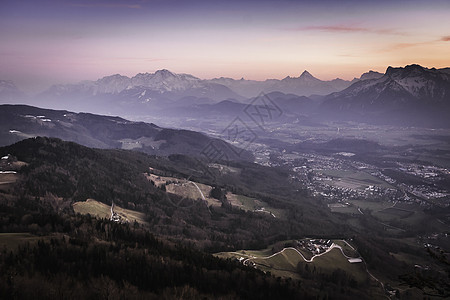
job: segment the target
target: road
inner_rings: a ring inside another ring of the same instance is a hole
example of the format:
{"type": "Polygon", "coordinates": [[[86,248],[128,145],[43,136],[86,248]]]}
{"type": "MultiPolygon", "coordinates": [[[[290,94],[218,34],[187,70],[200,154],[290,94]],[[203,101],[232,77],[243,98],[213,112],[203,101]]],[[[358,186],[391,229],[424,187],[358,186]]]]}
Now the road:
{"type": "Polygon", "coordinates": [[[326,254],[334,248],[338,248],[341,249],[342,254],[346,257],[342,250],[342,249],[340,246],[333,243],[325,252],[312,256],[311,259],[307,259],[302,253],[295,248],[293,247],[289,247],[285,248],[278,252],[266,257],[253,257],[255,256],[246,259],[244,262],[248,260],[253,258],[264,259],[268,259],[280,254],[289,249],[289,250],[293,250],[297,252],[303,259],[305,262],[309,263],[313,262],[314,258],[319,257],[326,254]]]}

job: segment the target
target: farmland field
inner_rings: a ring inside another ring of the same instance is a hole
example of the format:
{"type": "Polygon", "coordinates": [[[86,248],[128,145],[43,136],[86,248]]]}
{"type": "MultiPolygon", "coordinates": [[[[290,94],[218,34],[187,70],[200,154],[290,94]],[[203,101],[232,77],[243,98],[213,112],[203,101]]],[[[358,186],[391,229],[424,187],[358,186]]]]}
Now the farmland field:
{"type": "Polygon", "coordinates": [[[354,248],[353,248],[346,242],[342,240],[334,240],[333,242],[338,245],[342,247],[342,249],[344,252],[344,254],[350,257],[354,257],[355,258],[359,257],[359,255],[354,248]]]}
{"type": "Polygon", "coordinates": [[[357,207],[360,207],[362,210],[369,209],[373,211],[379,211],[387,208],[392,207],[393,204],[388,202],[382,201],[374,201],[354,200],[349,200],[348,202],[352,204],[357,207]]]}
{"type": "Polygon", "coordinates": [[[339,213],[355,214],[359,214],[358,207],[353,205],[348,205],[337,203],[339,204],[329,204],[328,206],[332,212],[339,213]]]}
{"type": "Polygon", "coordinates": [[[0,190],[7,191],[11,188],[14,183],[18,180],[19,176],[18,174],[6,173],[0,173],[0,190]]]}
{"type": "MultiPolygon", "coordinates": [[[[315,258],[311,264],[310,268],[315,266],[319,272],[330,273],[339,268],[345,271],[349,274],[352,274],[358,282],[363,282],[367,280],[367,274],[363,263],[350,264],[338,248],[333,249],[325,255],[315,258]]],[[[305,265],[305,262],[301,263],[305,265]]]]}
{"type": "Polygon", "coordinates": [[[269,258],[255,258],[250,260],[255,263],[258,267],[265,271],[269,271],[276,275],[283,276],[278,272],[288,273],[291,275],[288,277],[294,277],[298,276],[296,272],[297,264],[300,262],[304,261],[302,257],[293,249],[285,249],[285,251],[279,253],[269,258]]]}
{"type": "MultiPolygon", "coordinates": [[[[89,214],[93,216],[97,216],[99,218],[105,218],[109,219],[111,214],[111,206],[97,201],[92,199],[89,199],[83,202],[77,202],[73,204],[73,208],[76,213],[85,214],[89,214]]],[[[114,211],[119,215],[126,220],[131,223],[135,221],[141,224],[148,224],[145,220],[145,214],[140,212],[122,208],[118,206],[114,206],[114,211]]]]}
{"type": "Polygon", "coordinates": [[[405,209],[401,209],[393,207],[389,208],[386,208],[378,213],[389,214],[399,218],[406,218],[414,214],[414,211],[407,210],[405,209]]]}
{"type": "Polygon", "coordinates": [[[335,170],[327,169],[325,170],[320,170],[319,172],[325,175],[332,177],[334,179],[329,183],[332,185],[344,188],[356,189],[363,190],[370,185],[374,185],[385,188],[392,188],[392,186],[380,179],[365,172],[360,171],[348,170],[335,170]]]}
{"type": "Polygon", "coordinates": [[[284,211],[281,209],[276,209],[269,206],[266,202],[253,198],[242,195],[238,195],[231,193],[227,193],[227,198],[233,206],[235,206],[247,211],[256,211],[268,213],[272,213],[276,218],[284,218],[284,211]],[[264,208],[264,211],[261,211],[261,208],[264,208]]]}

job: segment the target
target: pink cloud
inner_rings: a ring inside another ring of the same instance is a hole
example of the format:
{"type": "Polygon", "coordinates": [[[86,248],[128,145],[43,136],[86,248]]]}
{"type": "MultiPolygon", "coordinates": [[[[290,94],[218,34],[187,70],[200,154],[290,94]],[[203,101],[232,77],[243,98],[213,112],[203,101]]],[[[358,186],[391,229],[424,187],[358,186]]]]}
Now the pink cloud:
{"type": "Polygon", "coordinates": [[[450,40],[450,36],[443,36],[441,39],[441,41],[449,42],[450,40]]]}
{"type": "Polygon", "coordinates": [[[308,26],[291,28],[287,28],[284,30],[293,31],[312,31],[335,32],[350,33],[357,32],[362,32],[380,34],[395,34],[393,35],[403,34],[391,29],[379,29],[363,27],[351,25],[321,25],[319,26],[308,26]]]}

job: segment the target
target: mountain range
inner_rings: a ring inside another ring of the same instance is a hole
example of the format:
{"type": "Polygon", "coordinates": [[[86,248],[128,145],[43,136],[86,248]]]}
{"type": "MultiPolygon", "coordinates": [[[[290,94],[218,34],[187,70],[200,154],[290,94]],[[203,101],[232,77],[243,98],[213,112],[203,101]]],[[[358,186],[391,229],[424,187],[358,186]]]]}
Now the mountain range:
{"type": "Polygon", "coordinates": [[[163,106],[169,106],[174,102],[187,97],[193,97],[201,102],[217,102],[226,98],[241,99],[244,98],[223,85],[208,82],[187,74],[175,74],[167,70],[160,70],[153,73],[140,73],[133,77],[122,76],[118,74],[104,77],[96,81],[84,81],[77,84],[55,85],[36,96],[37,101],[43,106],[55,108],[97,112],[116,113],[126,110],[138,113],[143,110],[163,106]],[[105,107],[111,108],[105,111],[105,107]]]}
{"type": "Polygon", "coordinates": [[[262,92],[266,93],[276,91],[306,96],[315,94],[324,95],[344,89],[360,79],[348,81],[339,78],[329,81],[323,81],[315,77],[305,70],[299,77],[287,77],[281,80],[275,79],[268,79],[264,81],[247,80],[243,79],[237,80],[222,77],[209,80],[203,80],[188,74],[176,74],[164,69],[151,73],[140,73],[131,78],[117,74],[104,77],[96,81],[84,81],[78,84],[60,85],[54,85],[39,95],[38,98],[48,98],[77,95],[83,97],[96,96],[102,94],[117,95],[127,90],[138,91],[143,101],[152,101],[151,97],[147,93],[163,95],[167,98],[173,100],[188,96],[202,98],[208,98],[214,101],[224,100],[228,98],[238,99],[253,97],[262,92]]]}
{"type": "Polygon", "coordinates": [[[264,81],[244,80],[246,79],[236,80],[229,78],[216,78],[209,81],[212,82],[224,85],[235,91],[237,93],[246,97],[253,97],[262,92],[267,93],[276,91],[286,93],[291,93],[301,96],[320,95],[324,95],[345,89],[358,79],[350,81],[343,80],[338,78],[330,81],[324,81],[315,77],[305,70],[299,77],[292,77],[288,76],[281,80],[273,79],[269,79],[264,81]]]}
{"type": "Polygon", "coordinates": [[[0,81],[0,103],[27,103],[44,107],[82,111],[110,115],[135,116],[164,115],[180,117],[222,115],[220,108],[225,109],[224,114],[233,113],[255,100],[262,93],[266,94],[280,106],[284,112],[314,116],[320,120],[346,119],[365,122],[410,124],[424,126],[447,126],[445,115],[450,105],[450,68],[436,69],[415,65],[395,68],[389,66],[385,73],[370,71],[351,81],[336,79],[329,81],[323,81],[312,76],[307,70],[298,77],[287,77],[281,80],[269,79],[264,81],[238,80],[222,77],[209,80],[203,80],[188,74],[176,74],[166,70],[160,70],[153,73],[141,73],[131,78],[117,74],[94,81],[84,81],[77,84],[55,85],[33,98],[28,98],[14,86],[12,82],[0,81]]]}

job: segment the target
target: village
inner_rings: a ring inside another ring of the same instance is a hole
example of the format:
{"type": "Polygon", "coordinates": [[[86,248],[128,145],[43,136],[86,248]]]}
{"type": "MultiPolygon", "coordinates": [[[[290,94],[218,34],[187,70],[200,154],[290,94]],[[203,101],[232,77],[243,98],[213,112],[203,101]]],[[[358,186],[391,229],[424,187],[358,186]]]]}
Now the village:
{"type": "Polygon", "coordinates": [[[313,255],[318,255],[325,252],[329,250],[333,243],[331,240],[327,239],[302,239],[304,240],[297,241],[297,248],[303,250],[310,252],[313,255]]]}

